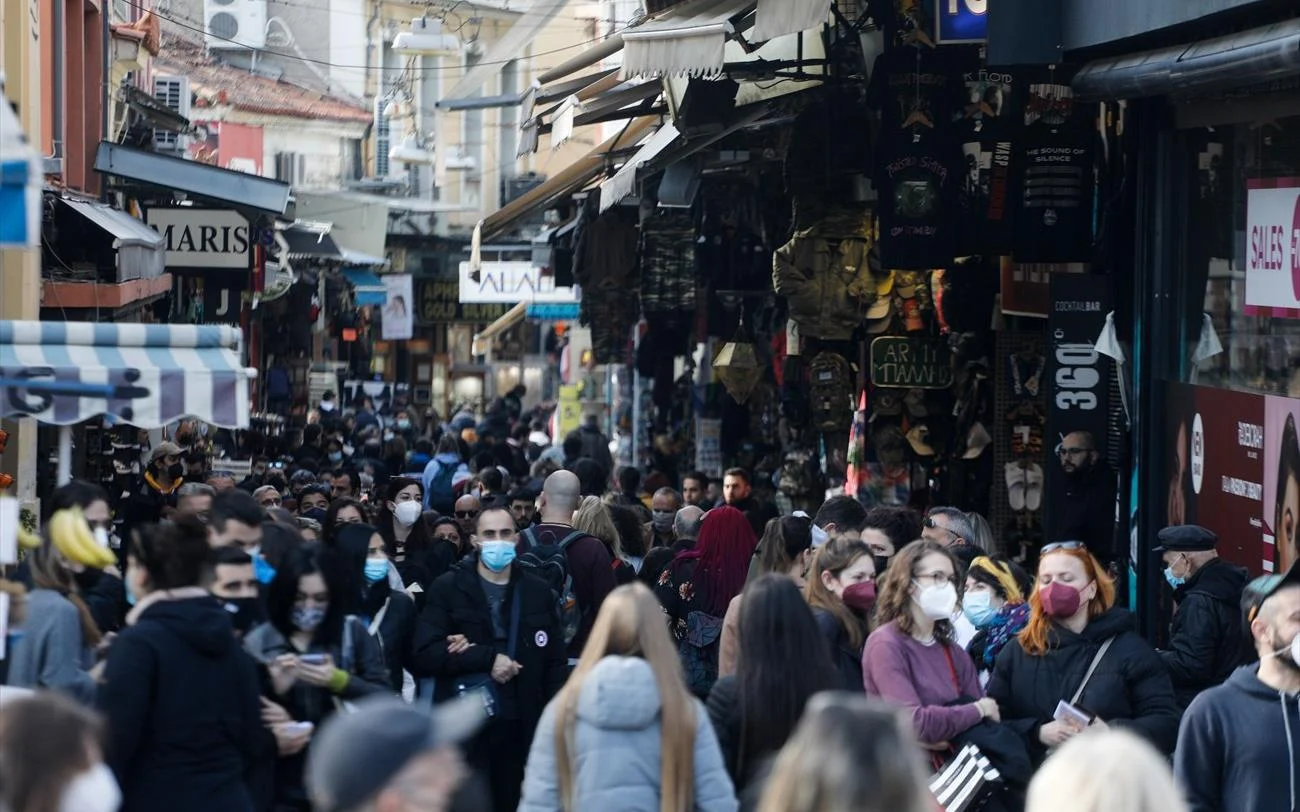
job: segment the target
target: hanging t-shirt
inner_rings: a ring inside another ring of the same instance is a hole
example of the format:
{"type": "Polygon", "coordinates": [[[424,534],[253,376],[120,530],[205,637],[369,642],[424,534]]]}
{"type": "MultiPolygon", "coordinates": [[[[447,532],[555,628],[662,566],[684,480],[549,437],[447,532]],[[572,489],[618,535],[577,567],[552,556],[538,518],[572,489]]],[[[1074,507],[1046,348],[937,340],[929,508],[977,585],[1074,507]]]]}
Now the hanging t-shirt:
{"type": "Polygon", "coordinates": [[[956,235],[955,226],[956,188],[959,178],[956,144],[951,139],[936,135],[918,141],[904,135],[886,141],[882,139],[876,182],[879,196],[880,244],[882,265],[888,269],[923,270],[946,266],[955,256],[956,235]]]}
{"type": "Polygon", "coordinates": [[[960,60],[970,49],[937,50],[922,46],[901,46],[889,50],[877,57],[873,68],[868,91],[868,104],[881,112],[881,139],[887,139],[900,130],[916,138],[923,138],[945,131],[958,111],[962,109],[965,89],[959,69],[960,60]]]}
{"type": "Polygon", "coordinates": [[[1014,232],[1013,254],[1016,262],[1057,263],[1090,261],[1092,251],[1092,229],[1095,180],[1093,140],[1089,131],[1062,125],[1058,128],[1038,127],[1028,129],[1014,159],[1018,170],[1018,208],[1014,232]]]}
{"type": "Polygon", "coordinates": [[[956,126],[960,137],[964,172],[959,195],[960,206],[958,254],[1000,255],[1010,253],[1013,242],[1013,223],[1016,208],[1014,162],[1014,142],[1023,131],[1022,114],[1015,91],[1015,76],[1012,69],[987,68],[974,64],[962,71],[966,105],[958,112],[956,126]]]}

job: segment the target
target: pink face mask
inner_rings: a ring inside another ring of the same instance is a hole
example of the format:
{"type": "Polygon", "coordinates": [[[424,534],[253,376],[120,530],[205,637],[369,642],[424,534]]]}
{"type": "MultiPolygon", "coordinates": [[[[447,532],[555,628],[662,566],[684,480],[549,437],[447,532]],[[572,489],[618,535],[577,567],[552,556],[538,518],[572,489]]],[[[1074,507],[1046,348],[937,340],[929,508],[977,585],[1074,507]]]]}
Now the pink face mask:
{"type": "Polygon", "coordinates": [[[1039,589],[1039,599],[1043,612],[1050,617],[1060,619],[1072,617],[1079,609],[1081,602],[1081,596],[1079,590],[1060,582],[1054,582],[1039,589]]]}

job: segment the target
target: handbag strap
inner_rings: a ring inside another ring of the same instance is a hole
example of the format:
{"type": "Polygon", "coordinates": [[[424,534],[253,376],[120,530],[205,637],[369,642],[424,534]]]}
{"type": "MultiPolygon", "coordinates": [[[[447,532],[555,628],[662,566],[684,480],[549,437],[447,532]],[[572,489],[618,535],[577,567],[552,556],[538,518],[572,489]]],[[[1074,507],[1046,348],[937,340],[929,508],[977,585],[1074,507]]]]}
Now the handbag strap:
{"type": "Polygon", "coordinates": [[[1113,636],[1104,641],[1097,652],[1094,656],[1087,670],[1081,683],[1070,701],[1070,705],[1077,705],[1094,673],[1113,642],[1115,638],[1113,636]]]}
{"type": "Polygon", "coordinates": [[[393,598],[389,597],[378,612],[374,616],[367,630],[371,636],[375,636],[378,632],[385,617],[392,599],[393,598]]]}
{"type": "Polygon", "coordinates": [[[955,666],[953,655],[952,657],[950,646],[946,643],[943,644],[944,653],[949,667],[950,676],[959,697],[961,694],[962,690],[959,678],[955,666]]]}
{"type": "Polygon", "coordinates": [[[507,643],[507,657],[514,661],[517,647],[522,603],[523,599],[522,592],[522,578],[513,589],[509,635],[507,643]]]}

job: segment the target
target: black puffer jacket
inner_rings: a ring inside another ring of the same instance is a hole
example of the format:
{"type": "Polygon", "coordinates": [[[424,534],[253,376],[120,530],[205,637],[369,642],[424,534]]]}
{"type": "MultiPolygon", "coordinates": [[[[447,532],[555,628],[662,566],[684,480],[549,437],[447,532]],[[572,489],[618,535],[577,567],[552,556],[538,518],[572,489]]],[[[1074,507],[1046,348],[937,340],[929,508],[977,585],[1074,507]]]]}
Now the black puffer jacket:
{"type": "Polygon", "coordinates": [[[1044,655],[1032,656],[1026,653],[1017,638],[1008,644],[1000,654],[986,693],[998,702],[1002,721],[1020,731],[1036,765],[1048,755],[1038,736],[1041,726],[1052,721],[1059,701],[1070,702],[1105,639],[1115,639],[1097,667],[1077,704],[1109,725],[1129,729],[1145,738],[1166,755],[1174,750],[1180,717],[1168,671],[1150,645],[1135,632],[1133,615],[1119,606],[1091,620],[1080,635],[1056,625],[1049,635],[1049,649],[1044,655]]]}
{"type": "Polygon", "coordinates": [[[1168,650],[1158,652],[1170,671],[1179,707],[1185,709],[1199,692],[1224,682],[1237,667],[1245,663],[1252,647],[1241,624],[1240,601],[1249,576],[1248,570],[1219,559],[1212,559],[1174,592],[1178,607],[1173,619],[1168,650]]]}

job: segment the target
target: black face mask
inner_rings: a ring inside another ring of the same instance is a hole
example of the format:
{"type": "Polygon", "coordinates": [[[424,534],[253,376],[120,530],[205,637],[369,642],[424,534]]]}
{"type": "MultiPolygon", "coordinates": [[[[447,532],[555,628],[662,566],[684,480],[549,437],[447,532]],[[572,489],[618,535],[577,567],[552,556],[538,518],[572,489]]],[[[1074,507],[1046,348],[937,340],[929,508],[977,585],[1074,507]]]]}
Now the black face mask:
{"type": "Polygon", "coordinates": [[[235,632],[241,636],[245,635],[255,626],[264,621],[264,612],[259,598],[245,598],[223,599],[223,607],[229,613],[235,632]]]}
{"type": "Polygon", "coordinates": [[[179,462],[168,467],[167,471],[168,475],[171,479],[176,479],[182,477],[184,474],[184,466],[179,462]]]}
{"type": "Polygon", "coordinates": [[[890,557],[879,555],[873,555],[873,562],[877,579],[882,578],[889,565],[890,557]]]}
{"type": "Polygon", "coordinates": [[[285,480],[283,476],[278,474],[270,474],[265,477],[265,484],[276,488],[277,490],[282,491],[285,489],[285,480]]]}

